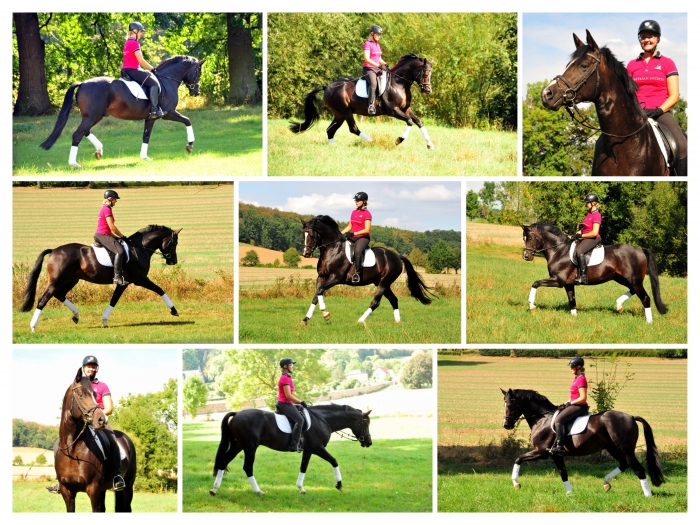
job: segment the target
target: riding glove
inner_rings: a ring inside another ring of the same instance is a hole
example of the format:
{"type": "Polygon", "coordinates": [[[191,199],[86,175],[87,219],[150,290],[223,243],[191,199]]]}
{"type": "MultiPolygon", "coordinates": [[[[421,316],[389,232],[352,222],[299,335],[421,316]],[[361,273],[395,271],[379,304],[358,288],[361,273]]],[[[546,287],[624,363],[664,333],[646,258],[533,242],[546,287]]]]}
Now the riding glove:
{"type": "Polygon", "coordinates": [[[573,235],[572,239],[574,240],[578,240],[583,238],[581,233],[577,233],[573,235]]]}
{"type": "Polygon", "coordinates": [[[645,108],[644,110],[646,114],[647,117],[650,118],[657,119],[664,114],[664,111],[660,108],[658,107],[653,109],[645,108]]]}
{"type": "Polygon", "coordinates": [[[354,236],[354,234],[351,230],[350,232],[346,232],[345,235],[346,239],[349,240],[353,238],[354,236]]]}

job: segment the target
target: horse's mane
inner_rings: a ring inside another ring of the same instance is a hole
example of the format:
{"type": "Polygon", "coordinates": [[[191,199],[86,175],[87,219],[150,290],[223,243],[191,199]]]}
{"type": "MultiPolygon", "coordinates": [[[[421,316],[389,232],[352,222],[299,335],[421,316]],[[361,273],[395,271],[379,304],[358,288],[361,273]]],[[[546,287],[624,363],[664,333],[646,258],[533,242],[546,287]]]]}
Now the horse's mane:
{"type": "Polygon", "coordinates": [[[535,401],[543,404],[545,408],[550,409],[555,408],[555,405],[549,401],[546,397],[534,390],[520,389],[512,390],[513,397],[520,400],[529,401],[535,401]]]}
{"type": "Polygon", "coordinates": [[[541,222],[530,225],[531,228],[534,228],[540,231],[548,232],[558,237],[563,240],[564,239],[568,239],[568,236],[561,231],[558,226],[551,222],[541,222]]]}
{"type": "MultiPolygon", "coordinates": [[[[637,84],[629,74],[624,64],[616,58],[616,57],[606,45],[599,49],[600,53],[605,59],[608,66],[611,70],[620,80],[627,94],[635,100],[637,100],[636,93],[639,88],[637,84]]],[[[586,45],[578,48],[570,55],[570,61],[579,59],[591,50],[590,46],[586,45]]]]}
{"type": "Polygon", "coordinates": [[[194,63],[198,61],[195,57],[188,56],[182,55],[178,55],[169,58],[165,60],[158,65],[157,69],[174,66],[184,62],[194,63]]]}
{"type": "Polygon", "coordinates": [[[325,215],[319,215],[314,219],[329,227],[334,231],[340,234],[340,230],[338,225],[336,221],[332,217],[325,215]]]}
{"type": "Polygon", "coordinates": [[[135,233],[139,233],[143,234],[152,232],[156,231],[160,231],[164,229],[170,230],[171,229],[166,226],[152,224],[139,230],[135,233]]]}
{"type": "Polygon", "coordinates": [[[418,55],[413,53],[409,53],[409,54],[404,55],[399,58],[396,64],[392,69],[392,71],[404,65],[405,63],[415,59],[418,59],[423,60],[423,58],[418,55]]]}
{"type": "Polygon", "coordinates": [[[323,416],[328,415],[333,415],[346,412],[357,411],[361,413],[360,410],[355,408],[348,405],[340,405],[332,403],[327,405],[315,405],[311,406],[312,412],[316,412],[323,416]]]}

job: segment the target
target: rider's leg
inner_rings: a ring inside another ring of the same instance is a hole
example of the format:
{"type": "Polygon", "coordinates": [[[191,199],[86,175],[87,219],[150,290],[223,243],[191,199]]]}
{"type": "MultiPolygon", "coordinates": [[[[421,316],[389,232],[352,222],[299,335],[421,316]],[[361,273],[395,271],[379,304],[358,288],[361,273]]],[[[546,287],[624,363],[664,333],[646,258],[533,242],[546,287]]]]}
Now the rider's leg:
{"type": "Polygon", "coordinates": [[[358,237],[355,241],[354,268],[354,273],[352,279],[352,283],[360,283],[362,275],[362,262],[364,250],[366,249],[369,244],[370,239],[367,237],[358,237]]]}
{"type": "Polygon", "coordinates": [[[377,76],[376,69],[368,67],[363,67],[363,74],[365,77],[367,83],[368,101],[368,113],[373,116],[376,112],[375,108],[375,104],[377,84],[377,76]]]}
{"type": "Polygon", "coordinates": [[[589,238],[580,240],[576,247],[575,252],[578,264],[578,275],[575,282],[579,284],[588,284],[587,275],[587,268],[585,258],[585,254],[594,248],[598,243],[598,239],[587,239],[589,238]]]}
{"type": "Polygon", "coordinates": [[[108,438],[110,445],[110,460],[115,474],[113,480],[113,486],[115,491],[119,491],[125,489],[125,482],[122,476],[121,467],[121,452],[112,428],[107,422],[104,431],[108,438]]]}
{"type": "Polygon", "coordinates": [[[679,176],[687,176],[687,138],[670,112],[666,112],[658,118],[657,121],[667,127],[673,135],[679,147],[678,159],[676,159],[676,174],[679,176]]]}

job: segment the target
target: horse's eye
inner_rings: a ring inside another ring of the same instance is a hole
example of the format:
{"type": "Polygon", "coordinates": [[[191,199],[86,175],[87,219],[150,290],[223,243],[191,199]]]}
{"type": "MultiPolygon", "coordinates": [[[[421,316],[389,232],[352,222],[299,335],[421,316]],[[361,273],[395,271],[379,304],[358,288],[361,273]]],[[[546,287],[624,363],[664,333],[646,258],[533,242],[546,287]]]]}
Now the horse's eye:
{"type": "Polygon", "coordinates": [[[582,69],[586,69],[588,68],[590,64],[588,62],[584,62],[580,64],[580,66],[582,69]]]}

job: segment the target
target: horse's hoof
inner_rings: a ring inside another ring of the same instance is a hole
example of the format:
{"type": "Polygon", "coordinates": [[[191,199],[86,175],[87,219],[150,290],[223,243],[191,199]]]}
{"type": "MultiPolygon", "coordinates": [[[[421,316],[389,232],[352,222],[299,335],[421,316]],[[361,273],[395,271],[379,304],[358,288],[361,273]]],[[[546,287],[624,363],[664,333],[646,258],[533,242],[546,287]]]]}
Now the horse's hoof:
{"type": "Polygon", "coordinates": [[[174,306],[173,306],[170,311],[171,315],[174,316],[179,317],[179,314],[174,306]]]}
{"type": "Polygon", "coordinates": [[[71,164],[70,163],[70,167],[78,169],[83,167],[82,166],[76,162],[77,163],[71,164]]]}
{"type": "Polygon", "coordinates": [[[301,321],[301,325],[303,326],[307,326],[308,325],[308,321],[305,319],[301,321]]]}
{"type": "Polygon", "coordinates": [[[256,493],[260,495],[264,495],[265,493],[264,491],[260,490],[256,492],[256,493]]]}
{"type": "Polygon", "coordinates": [[[611,484],[609,483],[605,483],[604,486],[604,491],[607,492],[611,489],[611,484]]]}
{"type": "Polygon", "coordinates": [[[338,481],[335,487],[337,490],[342,491],[342,481],[338,481]]]}
{"type": "Polygon", "coordinates": [[[521,487],[522,486],[518,483],[516,483],[515,482],[514,487],[515,490],[519,490],[521,487]]]}
{"type": "Polygon", "coordinates": [[[101,148],[100,150],[96,150],[94,153],[96,159],[99,160],[102,158],[103,154],[103,150],[101,148]]]}
{"type": "Polygon", "coordinates": [[[620,306],[619,305],[616,309],[616,310],[618,313],[622,313],[624,311],[624,307],[620,306]]]}
{"type": "Polygon", "coordinates": [[[193,145],[192,143],[188,143],[186,146],[186,150],[189,154],[190,153],[193,151],[193,145]]]}
{"type": "Polygon", "coordinates": [[[306,492],[303,488],[299,488],[300,492],[300,494],[305,495],[306,493],[306,492]]]}
{"type": "Polygon", "coordinates": [[[398,137],[395,142],[396,145],[400,145],[403,141],[404,140],[403,137],[398,137]]]}
{"type": "Polygon", "coordinates": [[[216,491],[212,489],[209,492],[209,493],[211,496],[215,496],[216,495],[216,491]]]}
{"type": "Polygon", "coordinates": [[[429,150],[433,150],[434,149],[434,145],[432,144],[428,144],[427,147],[429,150]]]}
{"type": "Polygon", "coordinates": [[[535,305],[531,303],[529,307],[530,311],[533,312],[534,312],[535,309],[536,311],[536,307],[535,305]]]}
{"type": "Polygon", "coordinates": [[[31,327],[31,332],[34,333],[36,332],[35,327],[31,327]]]}
{"type": "Polygon", "coordinates": [[[330,313],[326,311],[323,311],[323,317],[327,322],[330,318],[330,313]]]}
{"type": "Polygon", "coordinates": [[[140,158],[143,160],[148,161],[152,161],[152,158],[151,158],[147,156],[143,157],[140,158]]]}
{"type": "Polygon", "coordinates": [[[74,317],[73,315],[72,320],[75,324],[78,324],[79,320],[79,317],[75,316],[74,317]]]}

